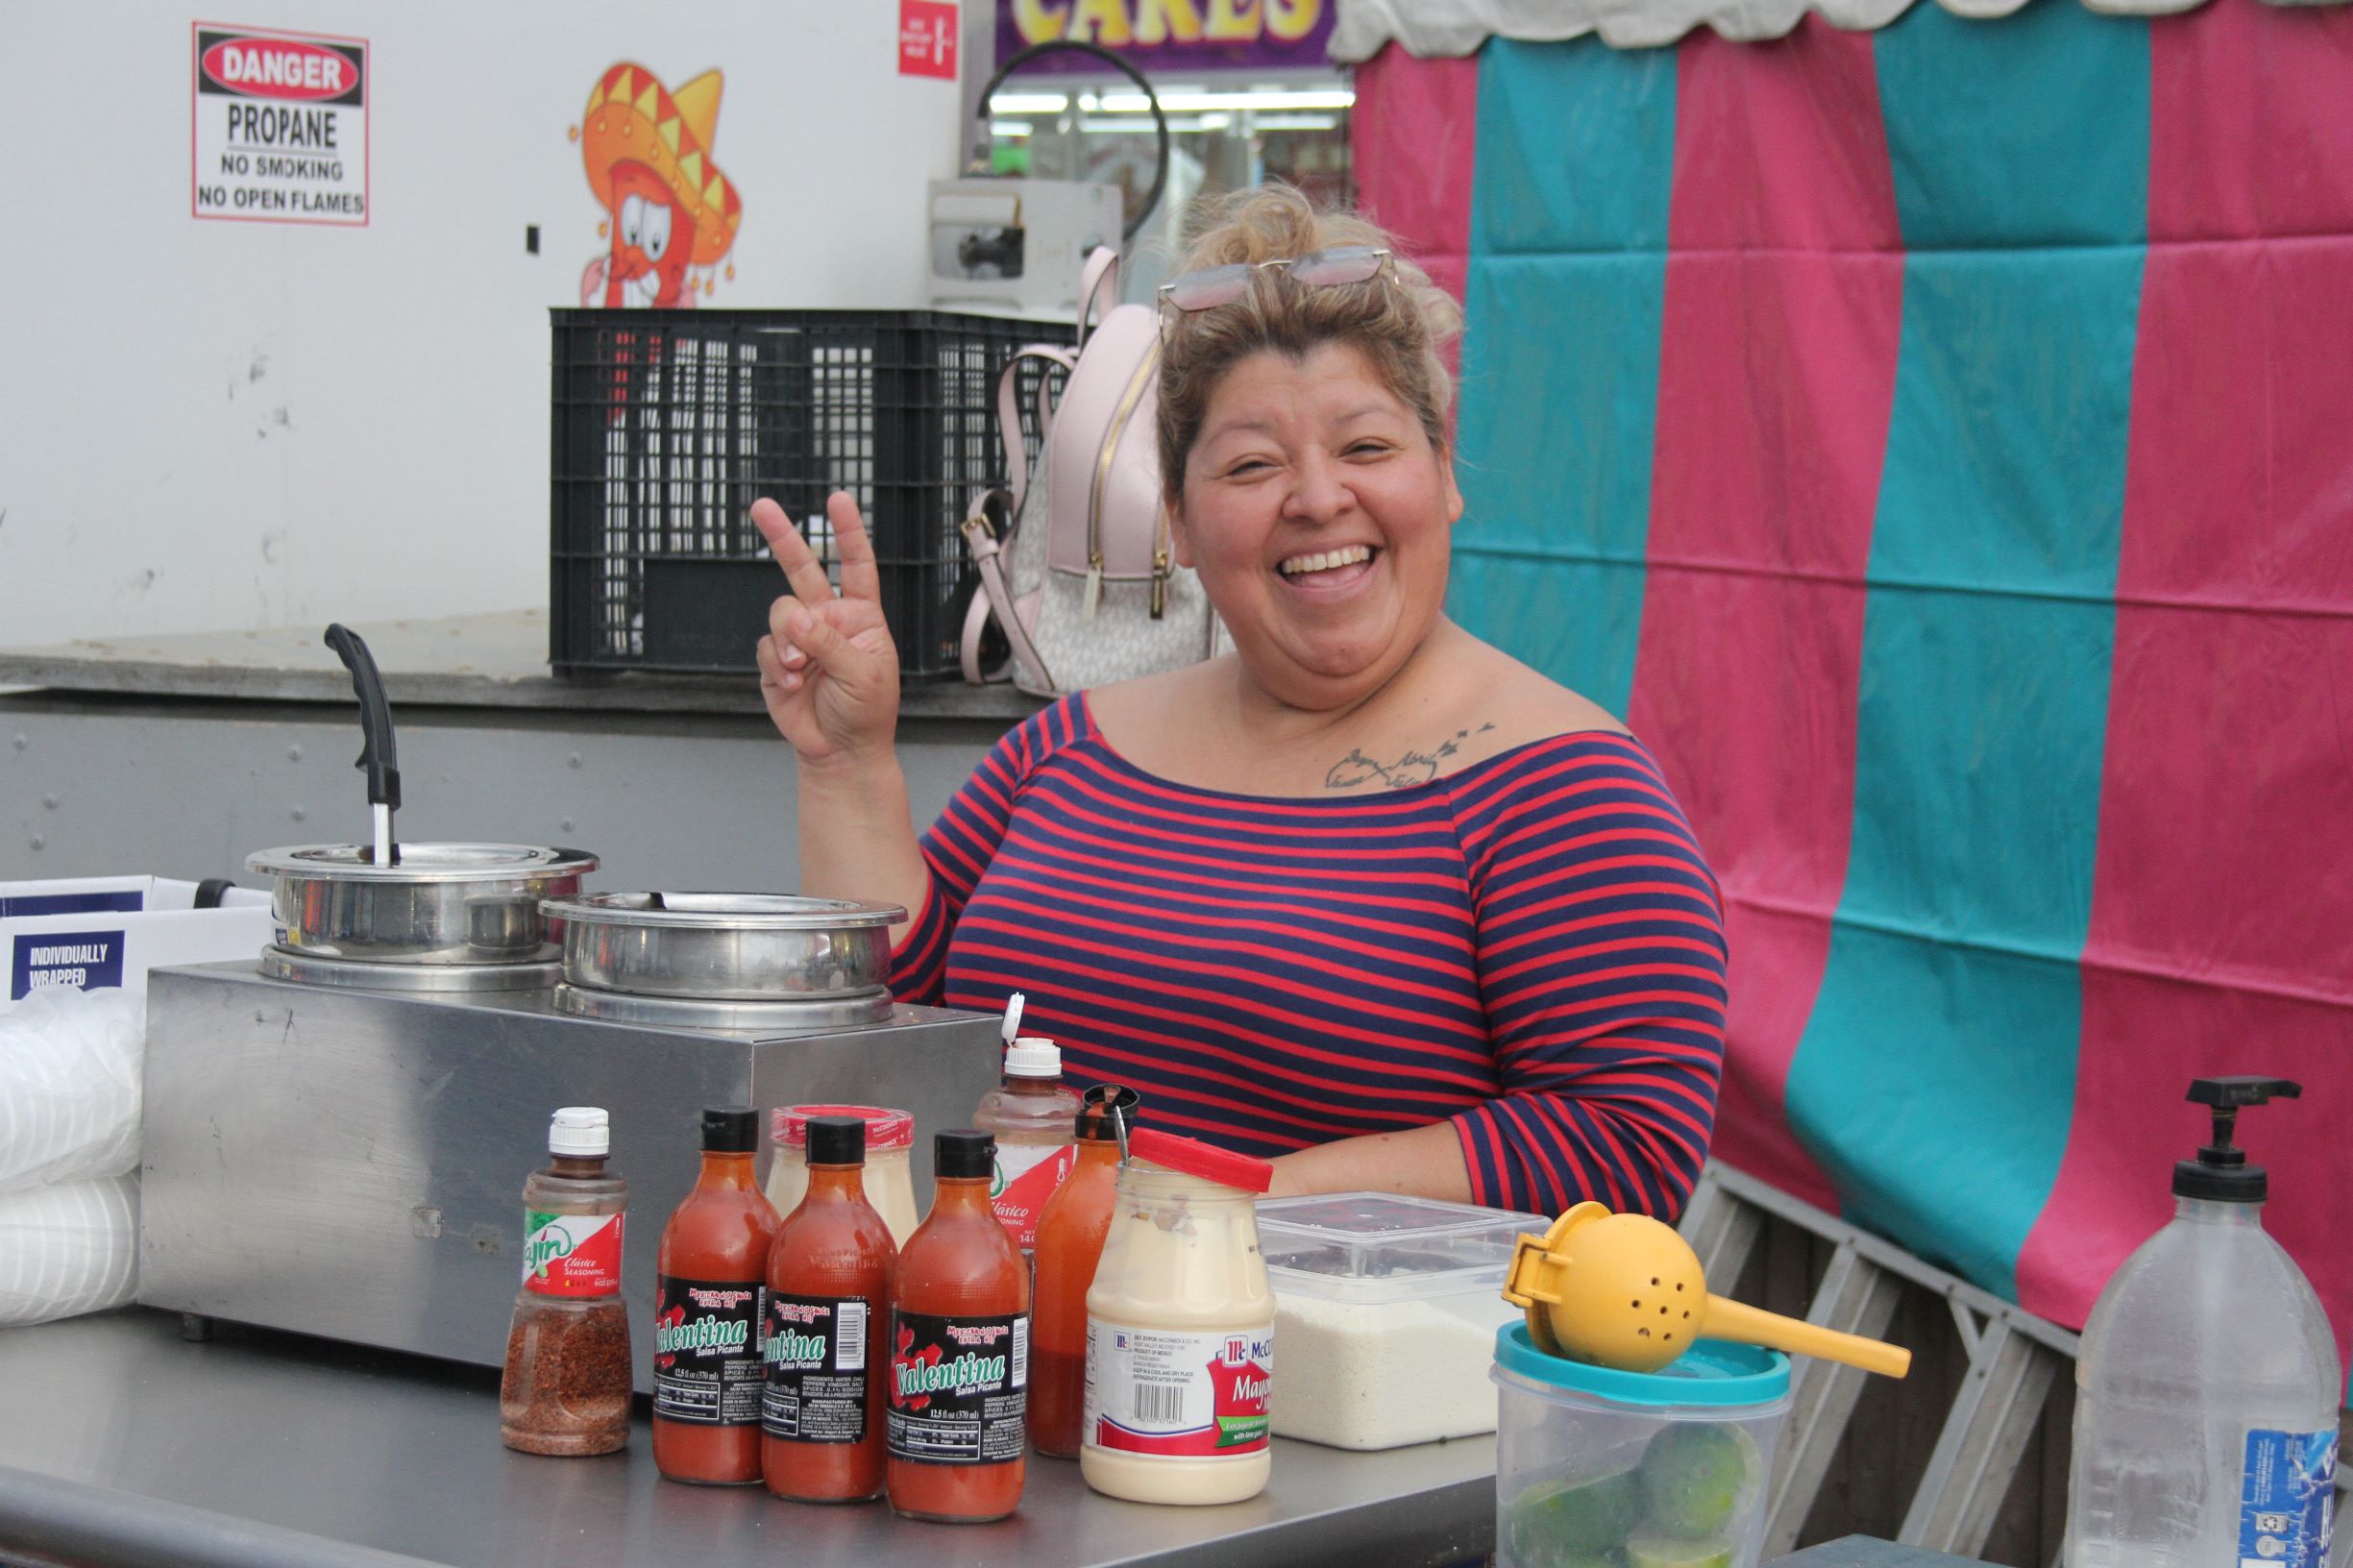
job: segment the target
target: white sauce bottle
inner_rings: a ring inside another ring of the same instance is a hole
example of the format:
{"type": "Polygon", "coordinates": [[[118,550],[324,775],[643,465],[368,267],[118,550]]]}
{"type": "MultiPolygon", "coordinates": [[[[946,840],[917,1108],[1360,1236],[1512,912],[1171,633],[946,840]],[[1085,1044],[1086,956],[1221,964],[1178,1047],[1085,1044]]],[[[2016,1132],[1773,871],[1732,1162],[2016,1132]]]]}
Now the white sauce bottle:
{"type": "Polygon", "coordinates": [[[1090,1486],[1110,1496],[1146,1503],[1206,1506],[1246,1500],[1263,1489],[1270,1474],[1269,1425],[1275,1308],[1257,1234],[1254,1200],[1272,1181],[1269,1164],[1154,1131],[1139,1130],[1129,1138],[1111,1226],[1088,1298],[1088,1353],[1081,1470],[1090,1486]]]}

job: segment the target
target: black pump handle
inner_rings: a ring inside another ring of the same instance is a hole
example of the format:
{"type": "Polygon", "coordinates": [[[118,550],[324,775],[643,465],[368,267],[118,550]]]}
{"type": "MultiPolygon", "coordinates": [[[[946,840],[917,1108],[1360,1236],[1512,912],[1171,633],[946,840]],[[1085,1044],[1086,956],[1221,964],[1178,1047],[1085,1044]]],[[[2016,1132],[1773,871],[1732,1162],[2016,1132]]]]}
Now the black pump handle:
{"type": "Polygon", "coordinates": [[[334,650],[349,672],[361,707],[363,747],[355,765],[366,772],[369,802],[398,810],[401,805],[401,789],[393,723],[380,673],[367,646],[360,636],[339,623],[327,626],[324,642],[334,650]]]}
{"type": "Polygon", "coordinates": [[[2258,1076],[2226,1076],[2194,1080],[2187,1095],[2189,1102],[2230,1109],[2265,1103],[2274,1097],[2300,1098],[2301,1086],[2294,1081],[2258,1076]]]}

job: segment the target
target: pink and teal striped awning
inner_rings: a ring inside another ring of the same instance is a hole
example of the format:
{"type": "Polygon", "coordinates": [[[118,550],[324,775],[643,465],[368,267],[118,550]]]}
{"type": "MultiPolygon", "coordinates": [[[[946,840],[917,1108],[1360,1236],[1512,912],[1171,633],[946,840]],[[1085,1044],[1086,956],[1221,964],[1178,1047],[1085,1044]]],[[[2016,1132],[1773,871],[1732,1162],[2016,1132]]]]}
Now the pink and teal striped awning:
{"type": "Polygon", "coordinates": [[[1877,33],[1843,33],[1810,17],[1782,42],[1736,44],[1703,30],[1662,51],[1492,39],[1473,59],[1418,61],[1392,47],[1359,71],[1356,159],[1363,197],[1466,302],[1458,449],[1466,496],[1450,604],[1465,624],[1625,715],[1670,770],[1730,898],[1734,1042],[1717,1152],[2059,1321],[2079,1325],[2113,1266],[2169,1214],[2169,1168],[2204,1138],[2182,1093],[2194,1074],[2259,1071],[2301,1078],[2306,1098],[2247,1114],[2243,1137],[2274,1178],[2269,1221],[2323,1292],[2342,1338],[2353,1326],[2353,12],[2221,0],[2182,17],[2116,19],[2068,0],[2037,0],[1997,24],[1920,4],[1877,33]]]}

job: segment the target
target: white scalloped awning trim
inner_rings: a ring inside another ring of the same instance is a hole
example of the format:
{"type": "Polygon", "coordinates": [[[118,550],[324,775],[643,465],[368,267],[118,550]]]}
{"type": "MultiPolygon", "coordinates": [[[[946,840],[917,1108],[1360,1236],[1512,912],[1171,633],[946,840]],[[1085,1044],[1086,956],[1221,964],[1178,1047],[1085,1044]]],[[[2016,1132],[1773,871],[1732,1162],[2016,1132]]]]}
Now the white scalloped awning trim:
{"type": "MultiPolygon", "coordinates": [[[[1612,48],[1638,48],[1670,45],[1695,27],[1705,25],[1730,40],[1758,41],[1785,37],[1810,9],[1840,29],[1864,32],[1885,26],[1906,12],[1915,0],[1340,0],[1329,49],[1333,60],[1351,63],[1367,60],[1392,40],[1419,58],[1453,58],[1474,53],[1490,36],[1532,41],[1559,41],[1596,33],[1612,48]]],[[[2194,10],[2207,0],[2081,0],[2090,10],[2117,15],[2167,15],[2194,10]]],[[[2004,17],[2028,0],[1935,0],[1954,14],[1977,20],[2004,17]]],[[[2341,4],[2347,0],[2268,0],[2274,4],[2341,4]]]]}

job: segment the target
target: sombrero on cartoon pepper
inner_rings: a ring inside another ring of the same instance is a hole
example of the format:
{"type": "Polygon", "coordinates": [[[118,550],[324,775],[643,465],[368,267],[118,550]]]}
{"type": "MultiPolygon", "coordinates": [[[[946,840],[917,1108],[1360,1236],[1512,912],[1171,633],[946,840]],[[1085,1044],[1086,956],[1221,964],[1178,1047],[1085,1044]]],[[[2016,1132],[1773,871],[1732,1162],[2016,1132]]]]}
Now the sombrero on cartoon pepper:
{"type": "Polygon", "coordinates": [[[628,159],[644,164],[662,180],[695,222],[692,265],[712,265],[729,251],[741,221],[742,200],[724,177],[709,154],[723,82],[718,69],[705,72],[671,94],[649,69],[630,61],[608,68],[592,92],[582,118],[581,144],[587,178],[600,202],[610,208],[612,173],[617,164],[628,159]]]}

